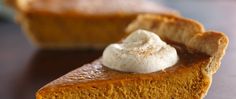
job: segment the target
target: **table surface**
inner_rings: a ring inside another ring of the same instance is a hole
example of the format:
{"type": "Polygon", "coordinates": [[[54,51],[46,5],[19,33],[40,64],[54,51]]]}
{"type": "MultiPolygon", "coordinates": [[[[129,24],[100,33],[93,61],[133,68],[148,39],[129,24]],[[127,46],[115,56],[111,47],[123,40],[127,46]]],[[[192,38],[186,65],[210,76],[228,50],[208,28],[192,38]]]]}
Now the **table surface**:
{"type": "MultiPolygon", "coordinates": [[[[18,25],[17,25],[12,22],[6,22],[0,21],[0,99],[30,99],[34,98],[35,92],[42,86],[52,80],[59,77],[68,72],[76,68],[97,58],[101,55],[102,51],[88,50],[69,50],[52,51],[40,50],[33,46],[29,43],[18,25]]],[[[200,0],[193,1],[179,2],[175,1],[167,2],[161,1],[168,6],[178,10],[183,16],[195,19],[201,22],[205,25],[207,30],[215,30],[225,32],[229,37],[230,43],[225,56],[222,62],[222,66],[214,76],[212,85],[205,99],[233,99],[236,95],[236,67],[234,66],[236,63],[236,32],[236,27],[236,1],[223,1],[218,0],[214,1],[198,1],[200,0]]]]}

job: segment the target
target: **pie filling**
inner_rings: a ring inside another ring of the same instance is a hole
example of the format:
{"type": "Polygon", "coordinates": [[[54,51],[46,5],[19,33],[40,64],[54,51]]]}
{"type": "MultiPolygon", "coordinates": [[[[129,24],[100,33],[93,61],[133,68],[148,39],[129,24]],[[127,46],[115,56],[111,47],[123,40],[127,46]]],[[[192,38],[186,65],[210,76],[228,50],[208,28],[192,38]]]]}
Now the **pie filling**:
{"type": "MultiPolygon", "coordinates": [[[[52,96],[61,97],[67,96],[74,97],[99,97],[96,93],[103,94],[107,96],[116,97],[123,97],[133,95],[136,97],[140,97],[144,96],[149,97],[164,97],[168,98],[173,97],[186,97],[196,97],[201,96],[202,93],[197,92],[202,92],[207,89],[209,85],[209,81],[208,77],[204,76],[201,70],[210,63],[210,59],[211,57],[205,54],[195,51],[190,53],[184,45],[169,41],[170,40],[165,40],[167,44],[173,46],[176,50],[178,54],[179,59],[177,63],[171,67],[167,68],[163,71],[158,71],[150,73],[138,73],[122,72],[107,67],[103,65],[101,59],[96,60],[93,62],[85,65],[69,73],[50,83],[44,87],[37,93],[37,97],[51,98],[52,96]],[[128,94],[120,94],[120,90],[123,92],[131,92],[128,94]],[[140,90],[140,94],[139,92],[138,96],[134,90],[140,90]],[[113,91],[110,94],[107,90],[113,91]],[[177,95],[175,90],[182,90],[177,92],[177,95]],[[108,88],[105,91],[104,88],[108,88]],[[48,91],[52,89],[54,91],[48,91]],[[89,96],[93,94],[95,96],[89,96]],[[117,94],[119,96],[113,96],[117,94]],[[168,88],[165,86],[168,85],[168,88]]],[[[103,95],[100,96],[103,97],[103,95]]]]}

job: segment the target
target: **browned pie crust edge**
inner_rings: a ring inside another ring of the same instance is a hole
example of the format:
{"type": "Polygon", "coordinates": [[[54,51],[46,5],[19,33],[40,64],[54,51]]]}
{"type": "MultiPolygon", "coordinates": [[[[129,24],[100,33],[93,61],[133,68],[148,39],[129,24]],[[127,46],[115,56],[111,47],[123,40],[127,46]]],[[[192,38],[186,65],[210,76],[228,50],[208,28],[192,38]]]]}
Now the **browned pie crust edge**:
{"type": "Polygon", "coordinates": [[[212,60],[210,65],[203,69],[208,75],[212,75],[213,74],[217,71],[220,66],[222,57],[224,56],[229,41],[227,36],[224,33],[212,31],[205,31],[204,27],[198,22],[190,19],[178,17],[176,16],[163,15],[159,15],[143,14],[144,15],[139,15],[136,20],[135,20],[130,24],[126,30],[129,33],[138,29],[144,29],[149,30],[156,33],[157,34],[163,39],[171,40],[171,41],[183,44],[190,50],[188,51],[196,50],[207,54],[211,56],[212,60]]]}

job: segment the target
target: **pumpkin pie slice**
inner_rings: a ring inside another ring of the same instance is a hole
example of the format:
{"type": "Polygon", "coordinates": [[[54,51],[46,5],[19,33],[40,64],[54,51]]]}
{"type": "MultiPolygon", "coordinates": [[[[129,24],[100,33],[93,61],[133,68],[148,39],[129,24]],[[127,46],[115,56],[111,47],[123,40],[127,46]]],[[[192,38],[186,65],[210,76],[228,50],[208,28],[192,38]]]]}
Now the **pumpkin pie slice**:
{"type": "Polygon", "coordinates": [[[162,71],[142,74],[138,73],[132,73],[117,71],[103,66],[100,58],[91,63],[86,64],[51,82],[40,89],[36,94],[37,99],[74,99],[80,98],[84,99],[97,98],[109,99],[113,98],[124,99],[191,99],[201,99],[206,95],[212,81],[212,77],[219,67],[226,48],[228,43],[228,38],[223,33],[217,32],[206,32],[201,24],[193,20],[174,16],[162,15],[150,15],[140,15],[136,20],[131,23],[127,29],[128,33],[138,29],[145,29],[153,32],[159,35],[161,39],[175,48],[179,57],[179,61],[173,66],[162,71]]]}

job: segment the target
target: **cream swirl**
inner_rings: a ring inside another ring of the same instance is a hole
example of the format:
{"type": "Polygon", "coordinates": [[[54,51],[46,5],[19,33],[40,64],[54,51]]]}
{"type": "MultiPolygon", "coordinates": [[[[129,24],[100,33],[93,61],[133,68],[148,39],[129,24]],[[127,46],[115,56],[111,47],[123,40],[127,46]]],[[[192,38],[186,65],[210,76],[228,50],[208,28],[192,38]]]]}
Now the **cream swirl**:
{"type": "Polygon", "coordinates": [[[176,50],[172,47],[161,40],[159,36],[154,33],[144,30],[137,30],[129,35],[127,38],[120,43],[111,44],[104,50],[102,58],[102,64],[107,67],[116,70],[126,72],[145,73],[149,73],[161,70],[163,70],[166,68],[173,66],[178,60],[178,56],[176,50]]]}

